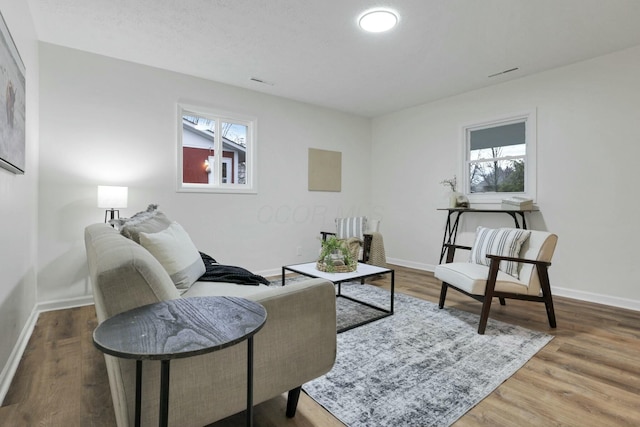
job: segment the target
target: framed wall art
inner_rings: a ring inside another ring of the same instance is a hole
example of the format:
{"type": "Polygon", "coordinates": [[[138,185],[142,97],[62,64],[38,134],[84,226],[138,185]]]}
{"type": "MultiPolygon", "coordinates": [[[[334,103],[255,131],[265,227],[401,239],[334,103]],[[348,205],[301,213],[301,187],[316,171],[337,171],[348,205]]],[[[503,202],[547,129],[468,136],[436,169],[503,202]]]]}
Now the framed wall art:
{"type": "Polygon", "coordinates": [[[25,67],[1,13],[0,14],[0,166],[16,174],[25,174],[25,118],[26,114],[25,105],[25,67]]]}
{"type": "Polygon", "coordinates": [[[308,191],[317,191],[340,192],[341,188],[342,152],[340,152],[309,148],[308,151],[308,191]]]}

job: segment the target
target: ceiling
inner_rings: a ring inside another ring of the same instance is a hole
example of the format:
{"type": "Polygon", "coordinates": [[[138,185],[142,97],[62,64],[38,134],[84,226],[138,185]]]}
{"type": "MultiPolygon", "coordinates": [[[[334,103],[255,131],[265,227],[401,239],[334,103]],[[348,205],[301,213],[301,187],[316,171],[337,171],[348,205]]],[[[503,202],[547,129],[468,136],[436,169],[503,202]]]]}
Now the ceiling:
{"type": "Polygon", "coordinates": [[[68,47],[174,71],[368,117],[376,116],[620,50],[640,44],[640,0],[338,0],[28,0],[39,40],[68,47]],[[388,33],[366,34],[355,25],[358,15],[375,6],[384,6],[396,10],[400,16],[399,25],[388,33]],[[493,77],[488,76],[516,67],[515,71],[493,77]],[[250,78],[262,80],[268,84],[256,82],[250,78]]]}

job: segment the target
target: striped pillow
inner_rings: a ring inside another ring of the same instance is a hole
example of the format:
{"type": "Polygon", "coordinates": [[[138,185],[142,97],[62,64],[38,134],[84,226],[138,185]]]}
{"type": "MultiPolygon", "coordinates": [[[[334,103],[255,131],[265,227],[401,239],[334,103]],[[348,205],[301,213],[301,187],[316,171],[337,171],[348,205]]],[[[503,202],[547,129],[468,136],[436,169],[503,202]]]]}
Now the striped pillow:
{"type": "MultiPolygon", "coordinates": [[[[485,257],[487,254],[514,257],[518,257],[522,246],[529,237],[530,231],[526,230],[509,228],[491,229],[480,226],[477,228],[475,241],[472,248],[470,258],[470,262],[489,266],[491,260],[485,257]]],[[[519,263],[511,261],[501,261],[499,269],[516,278],[519,278],[519,263]]]]}
{"type": "Polygon", "coordinates": [[[358,239],[363,240],[364,236],[364,231],[366,227],[367,217],[350,217],[348,218],[336,218],[336,237],[339,239],[345,239],[353,237],[357,237],[358,239]]]}

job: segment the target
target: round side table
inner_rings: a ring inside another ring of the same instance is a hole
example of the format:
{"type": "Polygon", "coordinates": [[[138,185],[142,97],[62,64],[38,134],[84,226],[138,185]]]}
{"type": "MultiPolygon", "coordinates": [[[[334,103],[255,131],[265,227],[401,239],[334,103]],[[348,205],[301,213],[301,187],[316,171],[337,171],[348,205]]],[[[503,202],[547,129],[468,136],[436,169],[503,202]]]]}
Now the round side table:
{"type": "Polygon", "coordinates": [[[104,321],[94,330],[93,337],[94,345],[103,352],[116,357],[136,360],[136,383],[135,426],[140,427],[142,364],[143,360],[161,360],[160,407],[159,426],[166,427],[168,423],[169,377],[171,360],[209,353],[234,345],[245,340],[248,342],[247,426],[253,425],[253,337],[263,326],[267,317],[266,309],[261,305],[243,298],[231,297],[193,297],[164,301],[140,307],[119,314],[104,321]]]}

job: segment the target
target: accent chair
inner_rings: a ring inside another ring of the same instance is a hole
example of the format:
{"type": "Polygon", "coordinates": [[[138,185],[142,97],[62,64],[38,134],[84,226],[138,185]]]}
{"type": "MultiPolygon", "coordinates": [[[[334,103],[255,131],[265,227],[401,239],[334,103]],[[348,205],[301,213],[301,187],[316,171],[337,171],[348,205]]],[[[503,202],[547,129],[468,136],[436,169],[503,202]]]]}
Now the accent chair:
{"type": "Polygon", "coordinates": [[[452,288],[481,302],[482,306],[478,330],[478,334],[484,334],[493,298],[498,297],[501,305],[505,305],[506,298],[545,303],[550,328],[556,328],[556,321],[548,273],[548,269],[557,243],[558,236],[549,232],[511,228],[489,229],[484,227],[478,227],[473,247],[448,244],[446,262],[437,266],[434,272],[435,277],[442,281],[439,303],[439,308],[443,309],[448,289],[452,288]],[[462,249],[472,251],[468,262],[453,262],[456,249],[462,249]]]}

